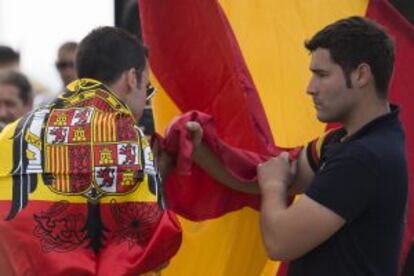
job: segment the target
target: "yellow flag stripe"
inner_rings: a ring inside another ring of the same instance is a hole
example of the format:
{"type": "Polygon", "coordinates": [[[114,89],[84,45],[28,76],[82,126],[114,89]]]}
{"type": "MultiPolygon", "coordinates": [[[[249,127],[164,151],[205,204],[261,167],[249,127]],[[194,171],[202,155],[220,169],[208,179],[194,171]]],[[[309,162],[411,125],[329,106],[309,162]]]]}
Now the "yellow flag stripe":
{"type": "Polygon", "coordinates": [[[109,124],[111,131],[111,133],[110,131],[112,138],[111,136],[112,141],[116,141],[117,140],[116,137],[116,128],[115,123],[116,117],[116,113],[112,113],[111,115],[111,119],[109,123],[109,124]]]}
{"type": "Polygon", "coordinates": [[[48,172],[50,171],[50,151],[48,146],[45,147],[45,153],[44,151],[45,157],[44,157],[45,159],[45,171],[48,172]]]}

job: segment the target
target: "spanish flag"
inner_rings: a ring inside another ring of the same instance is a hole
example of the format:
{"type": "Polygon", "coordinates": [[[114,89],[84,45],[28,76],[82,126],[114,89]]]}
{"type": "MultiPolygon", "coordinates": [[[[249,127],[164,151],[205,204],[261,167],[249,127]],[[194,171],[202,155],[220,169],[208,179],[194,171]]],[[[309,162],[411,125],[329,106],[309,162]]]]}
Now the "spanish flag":
{"type": "Polygon", "coordinates": [[[135,126],[135,121],[129,108],[107,87],[98,81],[90,79],[81,79],[69,85],[67,91],[49,106],[40,107],[7,127],[0,133],[0,275],[136,275],[160,268],[178,251],[181,241],[181,229],[173,213],[165,209],[149,144],[143,135],[135,126]]]}
{"type": "MultiPolygon", "coordinates": [[[[339,19],[355,15],[368,17],[385,26],[396,41],[396,63],[391,89],[391,101],[401,105],[401,118],[405,126],[408,141],[407,152],[409,158],[410,184],[414,179],[414,129],[411,125],[414,121],[414,101],[410,94],[414,89],[412,80],[414,59],[414,29],[386,0],[315,1],[251,0],[202,0],[198,1],[184,0],[171,1],[151,0],[139,0],[144,43],[149,46],[153,81],[162,92],[154,98],[155,120],[158,131],[162,132],[173,117],[191,110],[199,110],[213,116],[216,122],[218,137],[230,145],[261,154],[272,152],[277,147],[293,147],[304,144],[323,133],[327,127],[316,120],[315,112],[310,99],[306,94],[306,86],[310,76],[308,69],[310,57],[303,45],[304,41],[325,26],[339,19]]],[[[249,208],[241,208],[223,216],[201,222],[193,222],[180,217],[184,233],[182,247],[162,275],[272,275],[285,273],[284,266],[268,261],[261,243],[257,211],[249,208]]],[[[413,235],[414,216],[409,212],[401,261],[403,261],[413,235]]],[[[410,211],[414,206],[410,201],[410,211]]]]}

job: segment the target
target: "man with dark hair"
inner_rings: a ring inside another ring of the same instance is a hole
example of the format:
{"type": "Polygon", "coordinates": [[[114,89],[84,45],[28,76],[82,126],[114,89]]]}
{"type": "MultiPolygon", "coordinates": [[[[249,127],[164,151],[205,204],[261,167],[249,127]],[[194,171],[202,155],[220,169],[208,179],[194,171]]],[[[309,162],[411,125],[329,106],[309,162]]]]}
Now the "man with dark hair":
{"type": "Polygon", "coordinates": [[[11,70],[9,69],[16,70],[17,70],[19,66],[20,54],[9,47],[8,46],[0,45],[0,71],[4,69],[11,70]]]}
{"type": "Polygon", "coordinates": [[[75,65],[75,57],[77,46],[77,42],[69,41],[64,43],[59,47],[57,56],[56,67],[58,71],[64,86],[68,85],[69,83],[73,81],[77,78],[76,74],[75,65]]]}
{"type": "Polygon", "coordinates": [[[398,275],[400,253],[406,212],[408,177],[405,150],[405,134],[398,118],[399,108],[388,103],[387,94],[394,63],[394,45],[388,34],[378,24],[361,17],[351,17],[336,22],[324,28],[304,44],[311,54],[310,69],[313,73],[306,92],[312,97],[319,121],[327,123],[335,122],[341,124],[342,128],[336,129],[311,142],[301,152],[297,162],[290,164],[288,153],[283,153],[257,167],[259,189],[237,180],[224,170],[208,147],[201,143],[202,130],[197,122],[189,122],[186,127],[191,131],[195,149],[193,156],[197,163],[218,181],[231,188],[250,193],[261,193],[261,227],[264,243],[269,257],[275,260],[291,261],[288,275],[398,275]],[[288,207],[287,195],[305,193],[296,201],[288,207]]]}
{"type": "Polygon", "coordinates": [[[351,17],[336,22],[324,28],[304,44],[311,53],[310,69],[313,74],[308,86],[308,93],[313,99],[319,120],[326,123],[339,122],[344,127],[332,131],[318,141],[310,143],[308,147],[308,160],[299,165],[299,173],[305,173],[308,185],[294,188],[306,193],[288,208],[286,201],[287,192],[292,179],[289,162],[285,155],[272,159],[258,167],[259,184],[262,192],[261,227],[267,252],[274,259],[291,261],[288,275],[398,275],[399,260],[406,210],[408,178],[405,151],[405,134],[398,118],[399,108],[388,103],[387,92],[393,70],[394,56],[393,42],[384,30],[375,23],[361,17],[351,17]],[[313,153],[317,143],[323,144],[319,159],[313,153]]]}
{"type": "Polygon", "coordinates": [[[374,22],[361,17],[353,17],[346,20],[342,20],[330,25],[319,32],[310,40],[305,42],[305,46],[311,53],[320,48],[329,50],[331,59],[340,66],[344,74],[347,88],[352,88],[351,76],[351,72],[357,68],[360,63],[367,63],[370,67],[375,80],[375,87],[380,97],[387,99],[388,86],[393,72],[394,56],[394,46],[392,41],[384,30],[383,30],[374,22]]]}
{"type": "Polygon", "coordinates": [[[33,105],[33,95],[31,86],[29,81],[23,74],[16,72],[10,71],[0,73],[0,130],[6,125],[14,121],[22,116],[31,110],[33,105]]]}
{"type": "Polygon", "coordinates": [[[136,120],[141,117],[145,105],[146,89],[149,84],[149,72],[147,62],[147,49],[138,43],[132,43],[132,39],[136,40],[132,35],[120,29],[106,28],[102,28],[93,31],[90,36],[86,37],[79,46],[76,58],[76,67],[79,78],[91,78],[99,80],[105,84],[111,86],[125,104],[129,106],[136,120]]]}
{"type": "Polygon", "coordinates": [[[0,139],[0,149],[4,150],[5,156],[0,166],[2,181],[0,188],[0,216],[6,220],[0,222],[0,255],[4,261],[0,265],[0,271],[11,274],[86,275],[137,275],[162,268],[178,250],[181,240],[181,229],[173,213],[166,209],[161,189],[160,177],[149,144],[142,132],[135,126],[144,109],[147,88],[149,84],[148,73],[147,50],[135,37],[120,29],[112,27],[101,27],[92,31],[79,43],[76,59],[76,68],[79,79],[68,85],[64,93],[49,105],[40,107],[4,129],[0,139]],[[23,246],[30,254],[14,254],[23,246]]]}

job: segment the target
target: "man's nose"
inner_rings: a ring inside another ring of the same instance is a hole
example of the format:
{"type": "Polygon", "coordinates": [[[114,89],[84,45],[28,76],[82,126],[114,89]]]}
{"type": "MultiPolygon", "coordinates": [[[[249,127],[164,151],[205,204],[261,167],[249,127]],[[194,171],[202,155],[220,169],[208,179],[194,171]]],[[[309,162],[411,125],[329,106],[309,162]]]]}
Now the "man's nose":
{"type": "Polygon", "coordinates": [[[317,82],[314,77],[312,77],[309,82],[307,88],[307,94],[312,95],[316,94],[317,92],[317,82]]]}

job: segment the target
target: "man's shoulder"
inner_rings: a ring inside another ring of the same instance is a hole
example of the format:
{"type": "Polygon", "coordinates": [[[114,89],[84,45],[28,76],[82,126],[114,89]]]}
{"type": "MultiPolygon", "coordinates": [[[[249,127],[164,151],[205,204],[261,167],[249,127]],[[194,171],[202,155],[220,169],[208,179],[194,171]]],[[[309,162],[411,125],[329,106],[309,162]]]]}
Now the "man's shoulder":
{"type": "Polygon", "coordinates": [[[371,167],[374,164],[378,162],[378,157],[375,153],[374,149],[366,145],[360,141],[353,141],[346,143],[338,143],[328,146],[326,153],[325,161],[335,160],[335,161],[339,162],[343,161],[356,160],[363,164],[371,167]]]}
{"type": "Polygon", "coordinates": [[[336,141],[327,147],[327,159],[356,159],[368,166],[378,170],[385,165],[383,164],[391,163],[397,160],[405,161],[405,139],[403,131],[399,128],[395,127],[393,128],[383,128],[372,131],[355,139],[352,139],[344,142],[336,141]]]}
{"type": "Polygon", "coordinates": [[[403,130],[397,126],[390,128],[384,128],[353,141],[353,147],[365,154],[361,157],[368,159],[375,160],[382,164],[382,168],[400,162],[405,162],[405,150],[406,152],[405,136],[403,130]]]}
{"type": "MultiPolygon", "coordinates": [[[[407,173],[405,150],[401,145],[390,145],[393,141],[373,143],[368,140],[362,139],[361,139],[350,142],[343,151],[334,158],[340,159],[340,164],[346,164],[356,166],[362,166],[366,172],[372,175],[375,175],[377,180],[381,182],[395,178],[403,178],[407,173]]],[[[396,143],[399,141],[394,141],[396,143]]]]}

